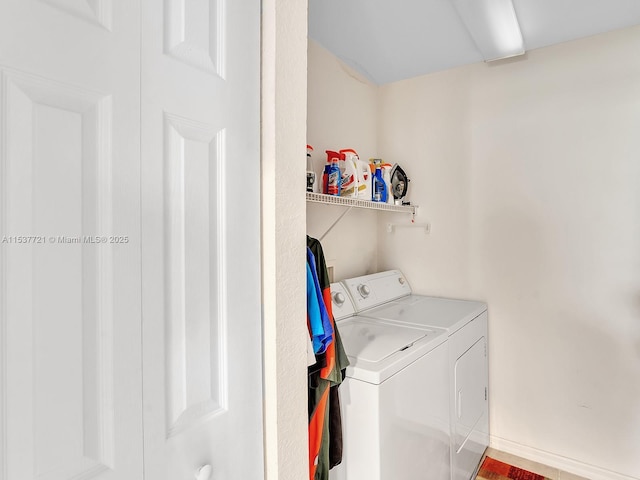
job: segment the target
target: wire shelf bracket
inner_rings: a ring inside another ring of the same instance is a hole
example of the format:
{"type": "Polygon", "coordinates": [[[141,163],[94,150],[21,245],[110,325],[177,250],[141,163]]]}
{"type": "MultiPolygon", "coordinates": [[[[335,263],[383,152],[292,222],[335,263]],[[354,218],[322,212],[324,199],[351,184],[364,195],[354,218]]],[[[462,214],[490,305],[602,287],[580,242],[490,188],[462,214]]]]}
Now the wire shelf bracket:
{"type": "Polygon", "coordinates": [[[307,202],[343,206],[348,207],[324,233],[318,240],[324,239],[329,232],[333,229],[352,208],[357,208],[382,211],[401,213],[410,213],[412,216],[411,222],[414,222],[416,212],[418,205],[399,205],[376,202],[353,198],[342,197],[316,193],[306,192],[306,198],[307,202]]]}

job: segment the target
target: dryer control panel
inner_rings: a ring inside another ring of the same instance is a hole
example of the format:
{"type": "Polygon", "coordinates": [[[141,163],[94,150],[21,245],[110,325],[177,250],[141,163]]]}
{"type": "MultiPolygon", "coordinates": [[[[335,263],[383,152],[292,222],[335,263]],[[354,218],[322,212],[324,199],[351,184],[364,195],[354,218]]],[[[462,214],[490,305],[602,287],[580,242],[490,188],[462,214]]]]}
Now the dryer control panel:
{"type": "Polygon", "coordinates": [[[343,281],[353,300],[357,313],[362,311],[411,294],[411,288],[402,273],[398,270],[392,270],[348,279],[343,281]]]}

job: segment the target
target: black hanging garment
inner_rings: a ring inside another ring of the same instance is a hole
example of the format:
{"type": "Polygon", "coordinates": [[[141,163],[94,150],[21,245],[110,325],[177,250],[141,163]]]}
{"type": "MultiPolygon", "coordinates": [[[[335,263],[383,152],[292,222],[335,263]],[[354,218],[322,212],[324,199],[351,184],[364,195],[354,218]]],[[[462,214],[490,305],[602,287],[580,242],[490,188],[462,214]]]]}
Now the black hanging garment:
{"type": "Polygon", "coordinates": [[[316,356],[317,361],[316,365],[309,367],[308,397],[309,419],[309,480],[329,480],[329,470],[342,461],[342,426],[338,390],[339,386],[344,378],[345,370],[349,363],[341,341],[337,326],[333,317],[329,277],[327,271],[322,247],[319,241],[307,236],[307,245],[313,255],[318,283],[322,298],[318,300],[323,302],[333,329],[333,340],[327,347],[325,352],[316,356]]]}

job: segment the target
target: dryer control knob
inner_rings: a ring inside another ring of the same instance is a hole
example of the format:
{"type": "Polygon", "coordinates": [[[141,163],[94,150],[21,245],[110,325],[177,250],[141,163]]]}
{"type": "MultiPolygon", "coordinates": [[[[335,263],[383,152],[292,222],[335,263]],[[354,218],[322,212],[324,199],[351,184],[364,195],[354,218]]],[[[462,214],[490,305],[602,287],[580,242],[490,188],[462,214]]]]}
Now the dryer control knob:
{"type": "Polygon", "coordinates": [[[370,289],[367,285],[363,284],[362,284],[358,286],[357,289],[361,296],[364,298],[368,297],[370,293],[370,289]]]}
{"type": "Polygon", "coordinates": [[[405,279],[403,277],[399,277],[398,280],[401,285],[404,285],[405,283],[405,279]]]}
{"type": "Polygon", "coordinates": [[[338,306],[339,306],[343,305],[345,301],[345,297],[344,296],[341,292],[338,292],[333,295],[333,302],[338,306]]]}

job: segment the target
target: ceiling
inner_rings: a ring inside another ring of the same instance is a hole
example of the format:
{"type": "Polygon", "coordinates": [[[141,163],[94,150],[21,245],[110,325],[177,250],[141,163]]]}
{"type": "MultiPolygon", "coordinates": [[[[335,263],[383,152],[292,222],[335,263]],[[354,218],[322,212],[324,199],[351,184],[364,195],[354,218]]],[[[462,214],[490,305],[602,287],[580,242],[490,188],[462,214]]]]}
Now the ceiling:
{"type": "MultiPolygon", "coordinates": [[[[472,63],[484,61],[450,0],[309,0],[309,36],[375,84],[383,84],[472,63]]],[[[640,24],[640,0],[512,0],[527,50],[533,49],[640,24]]]]}

